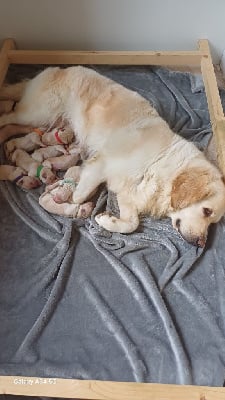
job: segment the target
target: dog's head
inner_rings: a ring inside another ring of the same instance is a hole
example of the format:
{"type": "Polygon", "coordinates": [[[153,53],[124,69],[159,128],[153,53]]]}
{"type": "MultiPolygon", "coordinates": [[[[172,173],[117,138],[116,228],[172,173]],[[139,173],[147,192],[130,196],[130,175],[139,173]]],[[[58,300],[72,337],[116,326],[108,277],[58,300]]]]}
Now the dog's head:
{"type": "Polygon", "coordinates": [[[173,227],[178,230],[185,240],[196,246],[204,247],[206,241],[209,224],[218,222],[225,213],[225,188],[224,181],[218,171],[213,169],[213,173],[207,169],[205,169],[198,167],[200,168],[190,168],[178,175],[174,180],[172,184],[171,199],[171,205],[173,210],[170,216],[172,220],[173,227]]]}

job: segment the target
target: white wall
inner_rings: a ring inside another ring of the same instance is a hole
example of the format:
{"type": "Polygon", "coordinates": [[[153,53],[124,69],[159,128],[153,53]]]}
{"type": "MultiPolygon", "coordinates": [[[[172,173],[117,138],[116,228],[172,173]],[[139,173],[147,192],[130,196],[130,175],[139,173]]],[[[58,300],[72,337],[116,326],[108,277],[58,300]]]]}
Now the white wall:
{"type": "Polygon", "coordinates": [[[19,48],[44,49],[133,50],[191,50],[196,48],[197,38],[209,38],[213,51],[214,61],[218,62],[225,47],[225,0],[95,0],[0,0],[0,40],[6,37],[11,37],[15,38],[19,48]]]}

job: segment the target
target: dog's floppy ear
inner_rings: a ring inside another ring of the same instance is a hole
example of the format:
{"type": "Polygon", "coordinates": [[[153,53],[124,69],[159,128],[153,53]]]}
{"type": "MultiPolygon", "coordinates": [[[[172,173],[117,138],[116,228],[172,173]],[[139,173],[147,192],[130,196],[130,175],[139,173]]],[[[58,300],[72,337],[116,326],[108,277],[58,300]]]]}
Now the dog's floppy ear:
{"type": "Polygon", "coordinates": [[[208,198],[211,194],[209,187],[210,177],[208,171],[201,168],[189,168],[185,171],[181,173],[176,177],[172,183],[171,200],[171,205],[175,210],[182,209],[190,205],[202,200],[204,198],[208,198]]]}

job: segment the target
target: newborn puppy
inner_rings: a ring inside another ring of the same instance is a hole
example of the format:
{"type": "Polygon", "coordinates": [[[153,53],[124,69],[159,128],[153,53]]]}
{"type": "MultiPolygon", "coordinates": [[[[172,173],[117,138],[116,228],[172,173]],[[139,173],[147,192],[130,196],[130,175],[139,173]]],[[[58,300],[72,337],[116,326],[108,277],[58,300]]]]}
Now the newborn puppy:
{"type": "Polygon", "coordinates": [[[47,193],[45,192],[40,196],[39,200],[39,204],[47,211],[51,213],[63,216],[77,218],[88,218],[91,214],[94,207],[93,203],[91,202],[87,202],[83,204],[65,203],[58,204],[54,202],[51,191],[47,193]]]}
{"type": "Polygon", "coordinates": [[[37,162],[28,154],[23,150],[20,149],[16,149],[12,155],[12,161],[18,166],[22,168],[26,171],[28,172],[28,176],[36,177],[40,179],[43,183],[49,184],[54,182],[56,178],[55,174],[49,168],[45,167],[37,162]]]}
{"type": "Polygon", "coordinates": [[[73,142],[75,137],[74,134],[73,130],[69,127],[64,127],[66,128],[54,129],[48,132],[43,133],[42,138],[42,140],[43,144],[47,145],[64,144],[69,144],[73,142]]]}
{"type": "Polygon", "coordinates": [[[18,149],[22,149],[28,152],[32,151],[37,148],[43,146],[40,136],[35,132],[32,132],[21,138],[18,138],[12,139],[5,143],[5,151],[7,158],[10,158],[10,154],[15,150],[18,149]]]}
{"type": "Polygon", "coordinates": [[[58,203],[63,203],[67,201],[71,201],[72,195],[80,178],[81,167],[77,166],[72,166],[74,167],[69,168],[66,172],[63,180],[60,180],[46,187],[46,191],[50,191],[52,192],[52,196],[55,202],[58,203]],[[53,191],[54,188],[54,193],[53,191]]]}
{"type": "MultiPolygon", "coordinates": [[[[53,200],[58,204],[63,203],[67,201],[72,202],[72,195],[80,179],[81,170],[81,166],[74,166],[70,168],[69,168],[65,174],[63,180],[60,180],[46,187],[46,191],[51,191],[52,193],[53,200]]],[[[89,198],[93,197],[97,190],[96,188],[90,195],[89,198]]]]}
{"type": "Polygon", "coordinates": [[[24,189],[31,189],[39,187],[41,183],[39,179],[35,177],[27,176],[27,173],[22,168],[9,165],[0,165],[0,180],[6,180],[10,181],[14,183],[18,186],[23,188],[24,189]]]}
{"type": "Polygon", "coordinates": [[[47,159],[51,157],[56,157],[60,155],[61,154],[68,154],[68,152],[64,147],[63,145],[54,145],[52,146],[48,146],[44,148],[41,148],[35,151],[31,154],[31,156],[34,160],[40,162],[38,163],[42,163],[45,159],[47,159]]]}
{"type": "Polygon", "coordinates": [[[40,196],[39,200],[39,204],[45,209],[49,212],[62,216],[82,218],[86,218],[90,216],[93,210],[94,206],[94,202],[87,202],[80,205],[72,203],[72,195],[80,176],[80,167],[72,167],[66,172],[64,179],[56,182],[52,185],[47,186],[45,192],[40,196]],[[61,200],[57,203],[56,200],[61,200]]]}
{"type": "Polygon", "coordinates": [[[65,171],[69,168],[76,165],[80,158],[80,153],[77,151],[72,154],[60,156],[61,157],[55,157],[49,158],[43,162],[43,165],[47,167],[51,168],[55,170],[60,170],[65,171]]]}

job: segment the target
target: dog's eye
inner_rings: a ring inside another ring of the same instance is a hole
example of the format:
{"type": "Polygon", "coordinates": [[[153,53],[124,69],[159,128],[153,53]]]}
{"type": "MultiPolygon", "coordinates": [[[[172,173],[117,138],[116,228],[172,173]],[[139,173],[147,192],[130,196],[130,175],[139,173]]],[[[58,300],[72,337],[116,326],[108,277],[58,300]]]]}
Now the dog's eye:
{"type": "Polygon", "coordinates": [[[180,228],[181,220],[179,219],[177,219],[175,223],[177,229],[178,228],[179,229],[180,228]]]}
{"type": "Polygon", "coordinates": [[[205,217],[210,217],[212,215],[213,211],[212,209],[204,207],[203,209],[203,213],[205,217]]]}

